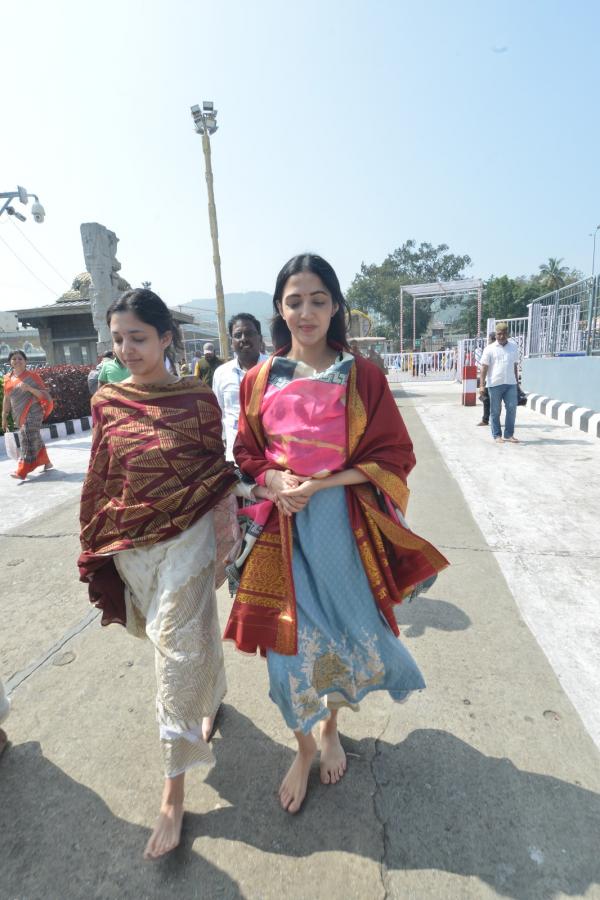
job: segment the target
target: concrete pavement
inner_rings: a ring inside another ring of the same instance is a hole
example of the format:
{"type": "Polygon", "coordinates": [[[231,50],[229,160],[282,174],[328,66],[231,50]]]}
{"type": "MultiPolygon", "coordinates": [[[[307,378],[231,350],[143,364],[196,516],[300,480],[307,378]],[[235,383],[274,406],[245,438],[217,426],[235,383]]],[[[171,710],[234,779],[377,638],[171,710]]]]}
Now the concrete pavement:
{"type": "MultiPolygon", "coordinates": [[[[406,385],[406,391],[456,481],[504,576],[522,614],[599,748],[600,742],[600,558],[600,441],[594,436],[550,420],[529,408],[518,408],[516,432],[520,445],[493,443],[489,428],[477,427],[483,407],[469,408],[460,405],[460,386],[452,383],[406,385]]],[[[454,546],[450,528],[443,545],[454,546]]]]}
{"type": "MultiPolygon", "coordinates": [[[[403,637],[425,674],[429,688],[397,707],[384,695],[371,695],[356,714],[340,713],[350,770],[339,786],[320,786],[315,772],[302,814],[293,818],[277,807],[276,788],[293,755],[293,741],[268,696],[265,664],[225,648],[229,690],[215,742],[217,765],[204,782],[197,772],[188,778],[188,808],[181,847],[163,862],[146,864],[140,856],[157,808],[161,776],[153,703],[153,660],[149,648],[116,626],[104,630],[89,616],[85,588],[76,581],[77,481],[66,482],[63,495],[38,515],[0,537],[1,618],[0,671],[14,688],[8,728],[13,744],[0,761],[0,898],[276,898],[488,898],[600,897],[600,754],[508,586],[514,549],[481,525],[475,495],[452,470],[448,422],[461,420],[463,445],[478,447],[476,470],[513,486],[528,447],[487,447],[481,430],[471,425],[477,411],[461,409],[443,387],[406,390],[398,399],[416,447],[418,465],[411,479],[410,523],[441,547],[452,562],[428,596],[398,610],[403,637]]],[[[535,469],[542,485],[564,467],[564,458],[541,453],[535,469]]],[[[494,520],[514,542],[514,507],[494,499],[494,520]]],[[[0,471],[2,509],[15,489],[0,471]]],[[[548,532],[564,539],[560,525],[552,533],[545,506],[537,506],[548,532]]],[[[230,599],[220,591],[220,614],[226,616],[230,599]]]]}

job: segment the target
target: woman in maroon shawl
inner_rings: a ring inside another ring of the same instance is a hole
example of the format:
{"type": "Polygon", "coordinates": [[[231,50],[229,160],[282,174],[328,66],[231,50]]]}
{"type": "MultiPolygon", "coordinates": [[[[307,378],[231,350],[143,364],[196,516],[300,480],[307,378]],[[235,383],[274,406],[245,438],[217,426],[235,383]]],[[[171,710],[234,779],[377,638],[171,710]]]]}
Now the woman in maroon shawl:
{"type": "Polygon", "coordinates": [[[372,690],[386,690],[398,702],[425,684],[417,666],[400,640],[392,606],[431,581],[447,563],[435,548],[407,528],[404,518],[408,496],[406,479],[415,462],[412,445],[383,372],[369,361],[348,352],[345,333],[345,303],[336,274],[326,261],[312,254],[292,258],[279,273],[274,296],[274,357],[250,371],[242,383],[240,423],[234,453],[240,469],[276,495],[276,505],[266,501],[250,509],[249,550],[243,566],[239,588],[225,633],[244,652],[266,654],[271,695],[298,741],[298,753],[279,790],[282,807],[297,813],[305,796],[309,771],[317,750],[311,728],[320,723],[321,781],[334,784],[343,776],[347,761],[336,730],[339,707],[358,708],[358,702],[372,690]]]}
{"type": "Polygon", "coordinates": [[[178,329],[162,299],[149,290],[128,291],[110,307],[107,316],[115,351],[132,374],[127,380],[102,386],[92,397],[94,431],[90,462],[81,497],[81,555],[78,562],[81,578],[89,584],[90,600],[103,610],[102,623],[120,622],[134,635],[147,638],[154,644],[157,685],[156,707],[165,772],[165,783],[158,821],[144,854],[151,859],[170,851],[179,841],[183,809],[185,772],[192,767],[214,763],[209,741],[214,717],[227,688],[216,607],[215,576],[217,559],[223,560],[226,551],[218,544],[221,518],[236,525],[237,506],[231,490],[244,492],[232,465],[225,461],[220,410],[212,391],[193,377],[180,378],[166,370],[165,355],[168,347],[180,348],[178,329]]]}

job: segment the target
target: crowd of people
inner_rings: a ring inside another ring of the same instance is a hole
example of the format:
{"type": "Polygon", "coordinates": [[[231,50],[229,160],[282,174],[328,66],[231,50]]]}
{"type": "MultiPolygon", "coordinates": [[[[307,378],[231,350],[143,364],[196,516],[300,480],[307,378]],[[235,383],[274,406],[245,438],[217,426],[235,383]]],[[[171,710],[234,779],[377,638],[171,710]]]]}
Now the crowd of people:
{"type": "Polygon", "coordinates": [[[185,775],[192,767],[214,764],[211,742],[217,712],[227,689],[215,591],[227,577],[235,595],[223,637],[244,652],[266,656],[270,695],[296,738],[298,752],[278,791],[282,807],[293,814],[301,808],[317,746],[313,729],[319,729],[321,781],[335,785],[346,772],[346,757],[338,732],[339,709],[356,709],[369,692],[382,689],[398,702],[425,685],[418,667],[399,638],[393,605],[427,588],[447,562],[431,544],[411,531],[406,524],[407,477],[415,462],[413,447],[380,365],[350,351],[346,335],[347,308],[334,269],[321,257],[303,254],[288,261],[277,277],[273,303],[273,355],[261,354],[261,325],[253,315],[239,312],[228,323],[234,358],[223,365],[206,346],[195,376],[177,374],[166,367],[167,351],[181,353],[179,331],[162,299],[147,289],[129,291],[111,306],[107,316],[115,355],[130,375],[99,387],[92,399],[94,429],[89,468],[82,491],[80,576],[88,585],[90,600],[102,610],[102,624],[121,623],[131,634],[151,641],[156,657],[157,715],[165,778],[157,823],[145,849],[146,858],[160,857],[178,844],[183,813],[185,775]]]}

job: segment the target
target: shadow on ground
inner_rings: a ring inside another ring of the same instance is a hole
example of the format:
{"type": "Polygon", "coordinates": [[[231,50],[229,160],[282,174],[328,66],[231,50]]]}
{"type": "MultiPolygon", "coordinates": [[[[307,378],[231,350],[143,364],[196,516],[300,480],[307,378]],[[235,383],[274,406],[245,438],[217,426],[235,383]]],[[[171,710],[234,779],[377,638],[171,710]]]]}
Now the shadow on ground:
{"type": "MultiPolygon", "coordinates": [[[[381,861],[385,849],[384,868],[391,879],[403,871],[436,870],[479,878],[502,896],[516,898],[549,898],[581,895],[600,882],[600,860],[596,840],[600,830],[600,796],[577,785],[516,768],[508,759],[490,758],[447,732],[431,729],[416,730],[397,745],[379,739],[343,740],[350,755],[348,776],[337,786],[321,786],[316,771],[312,773],[309,796],[301,813],[292,817],[279,808],[275,790],[294,753],[269,738],[246,717],[227,705],[221,719],[221,738],[215,740],[218,763],[206,780],[221,796],[223,805],[204,814],[186,813],[181,846],[166,860],[154,865],[138,862],[148,831],[114,816],[100,797],[71,779],[42,756],[37,743],[26,743],[11,749],[0,764],[3,828],[2,884],[7,896],[49,897],[55,889],[58,896],[136,897],[242,897],[241,889],[231,877],[192,850],[195,838],[202,836],[233,842],[290,858],[304,858],[334,850],[381,861]]],[[[228,843],[231,860],[240,851],[228,843]]]]}
{"type": "Polygon", "coordinates": [[[242,894],[235,880],[197,854],[192,854],[184,864],[173,855],[159,864],[143,862],[141,854],[151,831],[114,816],[100,796],[72,779],[42,755],[39,742],[28,742],[8,748],[0,762],[0,897],[34,900],[75,898],[130,899],[178,896],[182,898],[242,898],[242,894]]]}
{"type": "Polygon", "coordinates": [[[64,472],[58,469],[54,468],[46,472],[35,473],[30,473],[25,480],[18,482],[22,486],[35,484],[39,480],[43,482],[57,482],[57,481],[70,483],[77,482],[82,483],[85,477],[85,473],[74,473],[64,472]]]}
{"type": "Polygon", "coordinates": [[[398,745],[368,739],[357,742],[344,738],[345,749],[351,753],[348,776],[337,786],[322,786],[315,771],[311,777],[310,792],[302,812],[294,817],[278,809],[275,791],[294,754],[264,736],[250,720],[229,706],[225,708],[218,751],[219,763],[207,780],[230,805],[201,816],[189,815],[181,857],[188,860],[193,836],[203,834],[239,841],[268,852],[301,857],[328,851],[340,851],[382,859],[382,825],[385,843],[385,865],[388,871],[434,869],[481,878],[503,896],[514,898],[584,894],[591,885],[600,883],[600,861],[595,838],[600,832],[600,795],[557,779],[517,769],[508,759],[490,758],[447,732],[430,729],[414,731],[398,745]],[[373,814],[373,773],[378,784],[375,799],[377,819],[373,814]]]}
{"type": "Polygon", "coordinates": [[[425,596],[420,596],[411,602],[405,602],[394,608],[395,617],[403,636],[413,638],[422,636],[428,628],[451,632],[465,630],[471,626],[471,620],[459,607],[449,602],[425,596]]]}

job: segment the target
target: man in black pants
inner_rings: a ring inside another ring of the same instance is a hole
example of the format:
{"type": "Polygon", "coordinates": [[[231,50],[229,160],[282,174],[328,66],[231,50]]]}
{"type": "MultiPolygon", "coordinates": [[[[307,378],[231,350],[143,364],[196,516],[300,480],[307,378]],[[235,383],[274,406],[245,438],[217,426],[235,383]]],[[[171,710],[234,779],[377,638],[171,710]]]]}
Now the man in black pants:
{"type": "MultiPolygon", "coordinates": [[[[481,399],[483,404],[483,412],[481,421],[476,423],[477,426],[489,426],[490,410],[490,399],[488,390],[486,389],[484,394],[481,395],[481,399]]],[[[478,377],[478,387],[479,383],[480,365],[481,355],[483,351],[482,348],[477,348],[475,354],[478,377]]],[[[488,344],[493,343],[496,339],[495,331],[488,334],[488,344]]]]}

